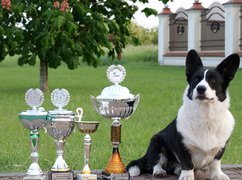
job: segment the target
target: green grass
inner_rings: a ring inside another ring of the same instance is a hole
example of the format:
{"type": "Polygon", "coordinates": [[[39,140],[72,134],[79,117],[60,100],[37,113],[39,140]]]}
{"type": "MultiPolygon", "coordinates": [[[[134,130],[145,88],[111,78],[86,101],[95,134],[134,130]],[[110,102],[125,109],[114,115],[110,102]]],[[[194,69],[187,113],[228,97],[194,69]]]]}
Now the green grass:
{"type": "MultiPolygon", "coordinates": [[[[152,135],[160,130],[173,120],[177,113],[178,109],[182,102],[182,95],[186,85],[184,67],[165,67],[159,66],[155,59],[157,58],[157,48],[149,46],[136,48],[129,47],[125,50],[123,58],[125,59],[119,62],[125,66],[127,73],[126,78],[122,85],[128,87],[133,94],[141,94],[140,102],[136,111],[128,120],[122,120],[122,142],[120,146],[120,152],[125,165],[131,160],[139,157],[145,153],[147,146],[152,135]]],[[[25,172],[30,164],[30,158],[29,131],[23,127],[18,118],[18,113],[29,109],[24,100],[24,95],[26,90],[32,87],[38,87],[39,79],[39,71],[38,66],[25,66],[21,67],[17,66],[16,58],[9,58],[0,64],[0,140],[0,172],[25,172]]],[[[73,71],[67,69],[64,65],[55,70],[50,69],[49,74],[49,88],[51,92],[54,88],[62,87],[68,89],[71,94],[71,99],[69,105],[65,108],[75,111],[76,108],[80,106],[84,108],[84,115],[83,120],[96,120],[101,122],[97,132],[92,135],[93,141],[91,155],[91,165],[93,169],[100,169],[104,168],[111,154],[110,129],[111,121],[99,116],[95,111],[90,100],[90,95],[96,96],[100,94],[103,88],[110,85],[106,77],[106,70],[108,66],[105,65],[95,68],[82,64],[79,68],[73,71]]],[[[242,70],[239,70],[234,81],[230,85],[231,106],[231,110],[236,120],[236,125],[223,159],[223,163],[229,164],[236,163],[234,164],[242,163],[242,103],[241,99],[242,95],[241,86],[242,70]]],[[[77,131],[67,139],[65,147],[65,158],[69,166],[73,169],[81,169],[83,166],[83,139],[84,135],[77,131]]],[[[54,162],[56,156],[55,151],[54,140],[41,129],[41,134],[39,152],[40,157],[39,162],[42,170],[46,171],[50,169],[54,162]]],[[[45,100],[43,106],[47,110],[55,109],[50,101],[50,92],[45,94],[45,100]]]]}

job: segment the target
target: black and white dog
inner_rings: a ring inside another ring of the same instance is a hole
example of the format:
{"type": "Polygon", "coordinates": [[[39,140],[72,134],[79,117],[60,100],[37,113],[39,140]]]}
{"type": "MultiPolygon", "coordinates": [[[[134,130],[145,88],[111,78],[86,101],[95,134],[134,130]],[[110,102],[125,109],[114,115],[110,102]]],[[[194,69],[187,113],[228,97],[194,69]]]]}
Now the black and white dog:
{"type": "Polygon", "coordinates": [[[183,104],[180,108],[177,116],[174,121],[169,124],[166,128],[153,136],[148,147],[146,154],[142,157],[129,163],[127,169],[131,177],[137,176],[143,173],[149,173],[155,175],[175,174],[179,176],[179,180],[194,180],[194,170],[203,168],[208,166],[211,173],[211,179],[216,180],[229,180],[228,176],[221,171],[221,166],[220,161],[225,149],[225,147],[233,130],[234,123],[234,119],[229,110],[230,100],[227,90],[230,82],[233,78],[239,66],[240,58],[237,54],[232,54],[224,60],[214,69],[209,70],[205,69],[199,56],[195,50],[188,51],[186,62],[186,75],[188,83],[183,96],[183,104]]]}

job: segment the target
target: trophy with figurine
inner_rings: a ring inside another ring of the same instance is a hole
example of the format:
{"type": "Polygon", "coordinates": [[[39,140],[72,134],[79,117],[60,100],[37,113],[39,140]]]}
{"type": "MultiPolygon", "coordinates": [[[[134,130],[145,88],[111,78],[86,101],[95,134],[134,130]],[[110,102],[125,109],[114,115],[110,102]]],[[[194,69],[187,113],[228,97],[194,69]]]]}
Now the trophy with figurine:
{"type": "Polygon", "coordinates": [[[38,151],[39,138],[40,136],[38,130],[42,129],[46,123],[46,119],[47,113],[44,109],[44,108],[40,107],[43,103],[44,99],[44,95],[42,91],[40,89],[36,88],[32,88],[28,90],[27,89],[25,96],[25,100],[26,102],[32,109],[19,113],[19,118],[24,127],[30,130],[30,141],[32,152],[31,151],[31,156],[32,162],[26,173],[26,176],[22,179],[26,180],[35,179],[42,180],[46,179],[38,163],[38,156],[39,158],[38,151]]]}
{"type": "Polygon", "coordinates": [[[126,173],[125,164],[122,162],[118,147],[121,142],[121,124],[120,119],[128,119],[135,111],[139,103],[140,95],[134,95],[130,93],[129,89],[119,84],[123,81],[126,75],[126,72],[124,67],[120,65],[111,65],[107,70],[107,76],[109,81],[114,84],[103,89],[102,94],[96,97],[92,96],[91,95],[91,99],[96,111],[102,116],[108,119],[112,119],[111,132],[111,140],[113,148],[111,157],[103,172],[103,176],[107,178],[114,174],[121,174],[126,173]]]}
{"type": "Polygon", "coordinates": [[[49,173],[49,178],[53,180],[58,180],[73,179],[74,177],[74,173],[70,169],[64,159],[64,145],[67,138],[72,132],[74,128],[75,122],[74,120],[75,116],[74,112],[67,110],[63,108],[67,105],[70,99],[70,94],[66,89],[60,88],[56,88],[58,89],[53,90],[51,94],[51,100],[52,102],[57,108],[48,112],[47,117],[46,129],[50,136],[51,136],[55,139],[56,149],[56,154],[57,156],[54,164],[51,169],[49,173]]]}

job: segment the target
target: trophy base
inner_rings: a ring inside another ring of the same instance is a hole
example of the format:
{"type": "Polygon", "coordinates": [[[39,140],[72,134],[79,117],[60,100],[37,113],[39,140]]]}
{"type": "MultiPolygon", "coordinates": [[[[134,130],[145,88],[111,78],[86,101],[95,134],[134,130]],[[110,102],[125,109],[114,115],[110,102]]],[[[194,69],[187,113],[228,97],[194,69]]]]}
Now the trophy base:
{"type": "Polygon", "coordinates": [[[47,180],[46,176],[42,175],[35,176],[27,175],[24,177],[23,176],[23,180],[47,180]]]}
{"type": "Polygon", "coordinates": [[[74,173],[71,171],[59,172],[51,171],[48,176],[49,178],[49,180],[73,180],[74,178],[74,173]]]}
{"type": "Polygon", "coordinates": [[[77,176],[77,180],[97,180],[97,175],[95,174],[78,174],[77,176]]]}
{"type": "Polygon", "coordinates": [[[118,148],[119,147],[114,147],[113,150],[111,157],[109,160],[109,161],[104,170],[107,174],[122,174],[126,173],[126,169],[124,163],[122,162],[118,148]]]}
{"type": "Polygon", "coordinates": [[[102,173],[102,180],[130,180],[130,177],[128,173],[116,174],[111,173],[111,174],[104,171],[102,173]]]}

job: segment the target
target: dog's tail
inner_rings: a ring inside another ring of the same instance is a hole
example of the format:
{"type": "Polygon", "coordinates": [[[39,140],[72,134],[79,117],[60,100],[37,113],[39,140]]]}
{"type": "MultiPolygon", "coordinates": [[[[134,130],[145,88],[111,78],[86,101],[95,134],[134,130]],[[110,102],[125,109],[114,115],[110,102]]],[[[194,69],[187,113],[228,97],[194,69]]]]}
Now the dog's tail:
{"type": "Polygon", "coordinates": [[[146,158],[144,157],[141,158],[130,162],[126,168],[132,178],[133,177],[138,176],[146,171],[145,169],[147,168],[145,168],[146,164],[145,166],[146,162],[146,158]]]}

